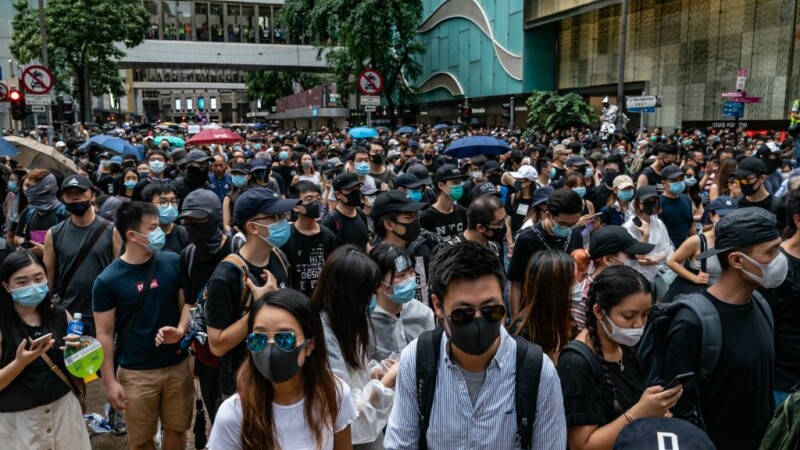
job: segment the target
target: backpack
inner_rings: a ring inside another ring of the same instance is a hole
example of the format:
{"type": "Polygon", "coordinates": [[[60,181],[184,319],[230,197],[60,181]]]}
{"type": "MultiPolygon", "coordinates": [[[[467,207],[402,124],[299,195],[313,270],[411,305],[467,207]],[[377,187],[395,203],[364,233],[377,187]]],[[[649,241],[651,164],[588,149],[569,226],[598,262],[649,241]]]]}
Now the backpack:
{"type": "Polygon", "coordinates": [[[777,408],[769,424],[764,437],[758,450],[795,450],[800,448],[800,418],[797,417],[800,413],[800,392],[794,392],[777,408]]]}
{"type": "MultiPolygon", "coordinates": [[[[645,374],[646,386],[659,385],[665,386],[670,380],[665,379],[666,351],[667,335],[674,320],[682,308],[688,308],[699,320],[701,331],[700,354],[700,362],[701,366],[696,374],[698,381],[707,378],[715,369],[721,355],[722,343],[722,333],[721,324],[718,312],[712,303],[703,293],[699,292],[686,295],[680,295],[671,303],[658,303],[651,308],[638,349],[638,358],[645,374]]],[[[755,307],[768,323],[770,329],[774,330],[774,323],[771,310],[765,299],[758,291],[754,291],[751,300],[755,303],[755,307]]],[[[700,410],[698,406],[695,410],[698,415],[700,410]]]]}
{"type": "MultiPolygon", "coordinates": [[[[26,215],[25,222],[25,240],[30,240],[30,228],[31,222],[34,216],[38,210],[30,206],[26,215]]],[[[60,203],[56,210],[56,218],[58,223],[62,222],[70,217],[70,213],[67,212],[65,204],[60,203]]]]}
{"type": "Polygon", "coordinates": [[[407,249],[411,255],[416,255],[418,250],[424,245],[427,245],[431,255],[435,254],[441,245],[447,242],[446,240],[437,234],[429,231],[425,229],[421,229],[420,234],[413,242],[409,243],[407,249]]]}
{"type": "MultiPolygon", "coordinates": [[[[518,336],[513,336],[517,343],[515,382],[515,410],[518,425],[515,440],[521,449],[532,449],[532,431],[536,419],[539,385],[544,355],[541,347],[518,336]]],[[[428,450],[426,435],[432,410],[437,378],[442,336],[444,332],[443,327],[438,329],[423,332],[419,337],[416,346],[416,381],[417,403],[420,411],[419,422],[419,450],[428,450]]]]}

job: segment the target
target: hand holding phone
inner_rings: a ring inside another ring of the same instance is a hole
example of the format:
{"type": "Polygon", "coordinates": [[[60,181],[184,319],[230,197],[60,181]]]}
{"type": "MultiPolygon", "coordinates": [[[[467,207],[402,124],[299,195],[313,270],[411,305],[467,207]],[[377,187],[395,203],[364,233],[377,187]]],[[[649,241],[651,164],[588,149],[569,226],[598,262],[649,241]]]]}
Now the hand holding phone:
{"type": "Polygon", "coordinates": [[[48,333],[34,340],[30,340],[30,347],[28,348],[32,349],[41,345],[44,343],[49,342],[52,338],[52,333],[48,333]]]}
{"type": "Polygon", "coordinates": [[[692,372],[689,372],[677,375],[676,375],[664,389],[670,389],[678,385],[684,385],[696,375],[692,372]]]}

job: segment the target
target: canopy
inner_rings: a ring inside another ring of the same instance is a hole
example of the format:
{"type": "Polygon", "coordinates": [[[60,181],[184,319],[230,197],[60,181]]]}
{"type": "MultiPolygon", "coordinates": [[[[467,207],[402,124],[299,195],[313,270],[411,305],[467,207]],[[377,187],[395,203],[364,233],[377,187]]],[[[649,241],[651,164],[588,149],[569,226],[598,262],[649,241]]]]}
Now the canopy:
{"type": "Polygon", "coordinates": [[[217,144],[241,142],[244,139],[238,134],[232,131],[225,129],[204,129],[204,130],[190,138],[185,144],[192,145],[217,144]]]}

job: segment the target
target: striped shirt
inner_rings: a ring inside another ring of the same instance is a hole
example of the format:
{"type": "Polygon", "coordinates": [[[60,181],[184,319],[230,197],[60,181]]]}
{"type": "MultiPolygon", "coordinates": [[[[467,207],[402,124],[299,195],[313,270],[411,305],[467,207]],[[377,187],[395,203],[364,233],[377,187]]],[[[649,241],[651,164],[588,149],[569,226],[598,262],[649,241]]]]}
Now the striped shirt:
{"type": "MultiPolygon", "coordinates": [[[[473,407],[463,373],[449,355],[447,334],[443,334],[435,393],[427,435],[428,448],[432,450],[493,449],[514,449],[517,426],[515,408],[516,341],[501,327],[501,342],[497,352],[487,368],[485,380],[473,407]]],[[[419,438],[419,412],[416,390],[416,339],[406,347],[402,354],[397,382],[395,403],[388,424],[384,445],[387,450],[417,449],[419,438]]],[[[552,362],[545,356],[541,374],[535,423],[533,429],[532,448],[536,450],[564,450],[566,446],[566,424],[560,382],[552,362]]]]}

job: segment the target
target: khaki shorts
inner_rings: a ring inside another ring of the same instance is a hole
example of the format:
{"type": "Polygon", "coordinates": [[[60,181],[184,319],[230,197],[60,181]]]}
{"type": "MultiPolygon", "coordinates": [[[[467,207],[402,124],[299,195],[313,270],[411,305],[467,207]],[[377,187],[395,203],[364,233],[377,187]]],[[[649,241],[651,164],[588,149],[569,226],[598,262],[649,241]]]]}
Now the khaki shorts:
{"type": "Polygon", "coordinates": [[[139,446],[151,441],[156,434],[159,417],[163,428],[182,433],[191,427],[193,415],[194,385],[188,366],[188,357],[179,363],[163,368],[143,370],[132,370],[119,367],[117,374],[117,379],[124,389],[127,397],[127,407],[123,413],[126,422],[129,447],[139,446]]]}

